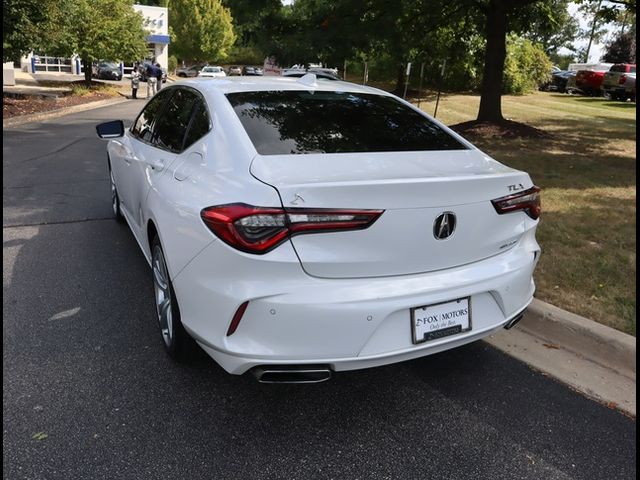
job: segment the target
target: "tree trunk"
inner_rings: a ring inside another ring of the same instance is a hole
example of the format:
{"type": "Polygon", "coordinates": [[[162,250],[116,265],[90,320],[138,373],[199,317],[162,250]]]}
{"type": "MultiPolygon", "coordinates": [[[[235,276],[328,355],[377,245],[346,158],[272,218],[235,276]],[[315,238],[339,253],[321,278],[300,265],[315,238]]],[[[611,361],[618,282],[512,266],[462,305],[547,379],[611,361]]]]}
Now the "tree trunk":
{"type": "Polygon", "coordinates": [[[83,58],[82,60],[84,67],[84,78],[85,84],[88,88],[89,87],[91,86],[92,78],[92,62],[90,58],[83,58]]]}
{"type": "Polygon", "coordinates": [[[507,10],[504,0],[490,0],[487,10],[487,25],[486,38],[487,38],[480,105],[477,120],[497,122],[504,120],[501,110],[501,97],[502,93],[504,64],[506,56],[507,10]]]}
{"type": "Polygon", "coordinates": [[[405,71],[406,67],[404,63],[400,63],[398,67],[397,77],[395,89],[392,93],[398,96],[403,96],[403,91],[405,80],[405,71]]]}

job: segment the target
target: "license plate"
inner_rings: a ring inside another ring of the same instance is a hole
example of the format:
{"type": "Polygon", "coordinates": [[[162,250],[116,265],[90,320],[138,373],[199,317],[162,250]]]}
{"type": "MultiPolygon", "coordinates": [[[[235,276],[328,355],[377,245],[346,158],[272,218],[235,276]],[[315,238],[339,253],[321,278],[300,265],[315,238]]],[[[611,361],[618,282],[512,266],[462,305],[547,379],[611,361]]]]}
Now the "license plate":
{"type": "Polygon", "coordinates": [[[466,297],[450,301],[413,308],[411,310],[412,331],[413,337],[413,343],[416,344],[438,339],[471,330],[471,318],[470,297],[466,297]]]}

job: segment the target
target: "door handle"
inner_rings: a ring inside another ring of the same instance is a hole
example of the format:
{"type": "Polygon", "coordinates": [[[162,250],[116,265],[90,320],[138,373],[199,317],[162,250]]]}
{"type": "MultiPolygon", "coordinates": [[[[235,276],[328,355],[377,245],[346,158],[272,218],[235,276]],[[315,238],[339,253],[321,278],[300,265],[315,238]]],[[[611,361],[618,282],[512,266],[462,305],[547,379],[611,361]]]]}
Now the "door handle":
{"type": "Polygon", "coordinates": [[[134,159],[135,158],[127,155],[126,154],[123,158],[124,162],[129,165],[131,164],[134,159]]]}

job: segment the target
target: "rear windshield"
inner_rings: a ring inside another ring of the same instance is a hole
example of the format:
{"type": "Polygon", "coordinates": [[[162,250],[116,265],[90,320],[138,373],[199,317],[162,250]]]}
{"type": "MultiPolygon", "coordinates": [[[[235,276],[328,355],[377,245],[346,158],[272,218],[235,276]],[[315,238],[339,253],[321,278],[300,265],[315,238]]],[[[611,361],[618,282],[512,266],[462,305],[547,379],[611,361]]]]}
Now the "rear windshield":
{"type": "Polygon", "coordinates": [[[467,148],[437,125],[419,113],[390,97],[373,94],[313,91],[262,91],[230,93],[226,95],[258,152],[263,155],[290,154],[376,152],[442,150],[458,150],[467,148]]]}
{"type": "Polygon", "coordinates": [[[611,72],[627,72],[635,73],[636,71],[636,67],[637,66],[633,65],[618,64],[613,66],[610,69],[611,72]]]}

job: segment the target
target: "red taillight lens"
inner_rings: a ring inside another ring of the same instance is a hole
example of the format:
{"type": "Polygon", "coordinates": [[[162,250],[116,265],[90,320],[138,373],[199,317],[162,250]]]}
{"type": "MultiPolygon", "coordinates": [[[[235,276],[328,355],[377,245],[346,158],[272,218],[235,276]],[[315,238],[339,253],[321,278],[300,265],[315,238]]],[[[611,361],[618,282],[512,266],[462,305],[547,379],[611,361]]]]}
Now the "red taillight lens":
{"type": "Polygon", "coordinates": [[[503,214],[516,211],[523,211],[534,220],[539,218],[541,211],[540,188],[535,185],[527,190],[519,193],[492,200],[492,203],[498,214],[503,214]]]}
{"type": "Polygon", "coordinates": [[[289,209],[258,207],[239,203],[210,207],[202,210],[201,215],[204,222],[213,233],[232,247],[249,253],[260,254],[266,253],[279,245],[291,236],[299,234],[363,229],[372,225],[383,212],[382,210],[359,210],[295,208],[289,209]]]}

